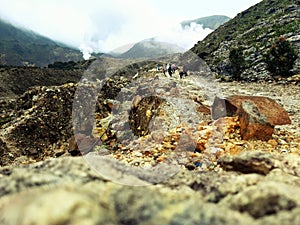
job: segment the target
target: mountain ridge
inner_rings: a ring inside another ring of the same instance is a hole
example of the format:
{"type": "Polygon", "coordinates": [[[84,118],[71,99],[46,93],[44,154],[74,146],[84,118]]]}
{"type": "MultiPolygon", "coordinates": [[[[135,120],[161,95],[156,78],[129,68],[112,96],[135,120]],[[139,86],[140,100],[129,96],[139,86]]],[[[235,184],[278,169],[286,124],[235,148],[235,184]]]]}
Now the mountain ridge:
{"type": "MultiPolygon", "coordinates": [[[[149,38],[138,42],[129,44],[116,49],[116,50],[109,53],[111,55],[115,57],[130,59],[143,58],[154,58],[163,57],[171,54],[182,53],[186,50],[174,44],[161,41],[156,37],[152,37],[154,38],[149,38]]],[[[191,20],[186,20],[180,23],[183,30],[188,26],[191,26],[192,23],[201,24],[205,30],[206,28],[214,30],[221,25],[230,19],[229,17],[221,15],[212,15],[214,16],[202,17],[197,19],[191,20]]]]}
{"type": "Polygon", "coordinates": [[[156,58],[161,57],[172,54],[183,52],[186,51],[184,49],[174,44],[169,43],[165,42],[157,41],[153,38],[149,39],[147,39],[137,43],[133,45],[130,49],[119,56],[117,57],[122,58],[128,59],[145,58],[156,58]]]}
{"type": "Polygon", "coordinates": [[[191,20],[188,20],[181,22],[181,26],[184,28],[186,26],[190,26],[190,24],[194,23],[199,24],[203,26],[203,29],[210,28],[208,29],[214,30],[216,29],[223,24],[231,19],[230,17],[223,15],[213,15],[211,16],[203,17],[191,20]]]}
{"type": "Polygon", "coordinates": [[[30,30],[24,28],[20,28],[15,26],[8,22],[0,18],[0,65],[27,66],[37,66],[42,67],[57,61],[67,62],[65,61],[78,61],[82,59],[82,53],[78,50],[71,48],[64,44],[56,42],[44,36],[38,34],[30,30]]]}

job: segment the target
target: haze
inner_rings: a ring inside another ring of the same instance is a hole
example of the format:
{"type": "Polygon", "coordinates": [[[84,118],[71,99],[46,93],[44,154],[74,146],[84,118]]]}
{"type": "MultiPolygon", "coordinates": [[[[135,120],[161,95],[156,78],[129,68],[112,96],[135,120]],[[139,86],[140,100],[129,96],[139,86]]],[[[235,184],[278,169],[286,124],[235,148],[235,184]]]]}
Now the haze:
{"type": "Polygon", "coordinates": [[[185,49],[191,48],[197,41],[201,40],[212,31],[208,29],[203,30],[201,26],[194,26],[188,29],[182,29],[179,23],[184,20],[194,19],[206,16],[217,15],[225,15],[232,18],[241,12],[262,0],[209,0],[211,1],[197,0],[174,1],[168,0],[161,1],[159,0],[128,0],[124,1],[120,0],[91,0],[87,1],[77,0],[28,0],[24,1],[14,0],[0,0],[0,17],[13,23],[18,26],[27,28],[53,39],[67,44],[73,47],[81,49],[86,54],[93,52],[108,52],[121,46],[148,38],[155,37],[159,40],[176,44],[185,49]]]}

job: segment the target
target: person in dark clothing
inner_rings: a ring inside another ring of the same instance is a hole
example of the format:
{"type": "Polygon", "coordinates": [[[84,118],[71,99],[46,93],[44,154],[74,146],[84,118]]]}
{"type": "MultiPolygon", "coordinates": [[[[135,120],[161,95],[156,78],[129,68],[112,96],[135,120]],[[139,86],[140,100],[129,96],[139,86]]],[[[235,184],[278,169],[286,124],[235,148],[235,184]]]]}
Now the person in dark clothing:
{"type": "Polygon", "coordinates": [[[170,64],[168,68],[168,72],[170,76],[171,78],[172,76],[172,69],[170,64]]]}
{"type": "Polygon", "coordinates": [[[179,72],[180,78],[183,78],[183,76],[187,76],[187,72],[185,66],[182,66],[182,69],[181,67],[179,72]]]}

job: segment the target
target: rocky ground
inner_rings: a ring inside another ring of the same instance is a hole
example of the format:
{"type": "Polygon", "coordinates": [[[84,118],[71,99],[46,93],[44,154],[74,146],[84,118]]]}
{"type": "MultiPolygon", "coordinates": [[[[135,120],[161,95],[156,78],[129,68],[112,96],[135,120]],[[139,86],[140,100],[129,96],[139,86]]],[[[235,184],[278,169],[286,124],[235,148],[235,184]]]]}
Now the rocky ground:
{"type": "MultiPolygon", "coordinates": [[[[83,152],[84,144],[92,145],[97,139],[93,138],[77,139],[77,146],[67,143],[73,134],[73,129],[78,136],[90,122],[89,118],[79,126],[72,124],[72,114],[79,115],[91,112],[73,110],[74,102],[79,101],[79,97],[72,98],[78,90],[78,85],[70,83],[61,86],[43,87],[36,87],[14,100],[1,101],[1,117],[0,148],[1,159],[0,178],[0,224],[209,224],[300,224],[300,172],[299,168],[300,162],[300,86],[288,81],[273,83],[245,83],[231,82],[225,83],[212,80],[194,79],[190,76],[180,80],[177,73],[173,78],[165,77],[154,70],[144,73],[143,70],[123,77],[119,83],[121,92],[100,92],[95,113],[95,125],[92,131],[95,138],[100,135],[103,137],[91,153],[83,152]],[[241,140],[238,117],[226,118],[217,123],[210,119],[208,110],[215,96],[226,97],[234,94],[264,96],[274,99],[289,113],[292,122],[290,125],[276,126],[272,139],[267,141],[241,140]],[[143,112],[148,120],[147,127],[141,127],[144,123],[135,117],[139,113],[137,105],[150,103],[152,108],[143,112]],[[71,155],[85,154],[76,158],[71,155]],[[102,96],[115,97],[109,99],[102,96]]],[[[82,94],[90,94],[94,91],[87,88],[82,94]]]]}
{"type": "MultiPolygon", "coordinates": [[[[113,152],[113,157],[134,166],[150,167],[162,162],[173,164],[175,160],[179,165],[183,165],[187,168],[201,171],[209,169],[212,170],[219,170],[216,161],[219,156],[225,154],[234,155],[246,151],[261,151],[279,155],[286,154],[291,154],[299,156],[300,143],[300,125],[299,86],[292,84],[264,83],[245,83],[231,82],[227,83],[212,81],[208,82],[200,79],[195,80],[189,77],[181,80],[175,75],[164,84],[164,78],[158,79],[158,81],[147,78],[152,87],[159,91],[147,90],[147,95],[161,96],[160,89],[165,90],[162,96],[172,103],[172,107],[166,103],[160,105],[155,120],[149,116],[151,121],[143,123],[141,118],[135,118],[141,124],[135,124],[137,135],[147,130],[142,126],[149,123],[151,133],[138,139],[130,137],[126,129],[131,124],[124,123],[130,115],[123,111],[114,114],[117,119],[112,120],[116,128],[115,131],[119,139],[123,140],[123,136],[126,137],[118,150],[113,152]],[[237,95],[260,96],[269,97],[275,100],[287,111],[291,119],[291,124],[282,126],[276,126],[271,139],[265,141],[259,140],[244,140],[241,138],[239,121],[237,117],[230,117],[216,121],[212,121],[207,113],[206,106],[210,106],[214,97],[217,96],[227,97],[234,94],[237,95]],[[130,138],[131,142],[127,143],[130,138]]],[[[134,95],[140,96],[138,88],[134,85],[126,89],[126,97],[130,99],[130,92],[134,95]]],[[[121,108],[129,109],[132,106],[130,101],[121,101],[121,108]]],[[[149,102],[146,102],[147,106],[141,114],[147,114],[147,108],[149,113],[153,111],[153,107],[149,109],[149,102]]],[[[100,133],[104,130],[100,127],[100,133]]],[[[142,88],[144,92],[146,88],[142,88]]]]}

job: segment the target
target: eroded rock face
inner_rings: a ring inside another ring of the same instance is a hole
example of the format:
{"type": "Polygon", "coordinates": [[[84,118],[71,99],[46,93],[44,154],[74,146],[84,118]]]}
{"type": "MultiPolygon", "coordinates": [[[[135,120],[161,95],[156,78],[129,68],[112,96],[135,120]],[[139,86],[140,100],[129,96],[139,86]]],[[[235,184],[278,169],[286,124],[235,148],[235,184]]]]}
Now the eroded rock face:
{"type": "Polygon", "coordinates": [[[5,142],[1,139],[0,140],[0,166],[4,166],[8,164],[13,161],[14,157],[14,155],[10,154],[9,153],[8,149],[5,142]]]}
{"type": "Polygon", "coordinates": [[[17,109],[16,110],[17,115],[15,119],[10,122],[12,123],[7,123],[4,128],[8,131],[5,137],[10,141],[16,145],[16,148],[20,149],[23,155],[34,156],[40,156],[48,153],[44,150],[49,148],[51,145],[60,141],[64,142],[71,136],[72,132],[71,114],[72,110],[72,101],[76,86],[75,84],[66,84],[68,85],[53,87],[37,87],[27,92],[18,99],[16,105],[17,109]]]}
{"type": "Polygon", "coordinates": [[[263,140],[267,140],[271,139],[273,134],[275,125],[282,125],[291,123],[288,113],[274,100],[267,97],[253,96],[240,96],[236,95],[228,98],[227,99],[215,98],[212,108],[212,117],[216,119],[227,116],[238,116],[240,124],[241,131],[241,135],[244,140],[254,139],[263,140]]]}
{"type": "Polygon", "coordinates": [[[162,100],[158,97],[154,96],[150,96],[142,99],[132,108],[129,114],[129,121],[130,127],[133,133],[138,136],[143,136],[147,134],[149,134],[149,124],[154,115],[155,116],[156,116],[158,107],[162,104],[162,100]]]}

